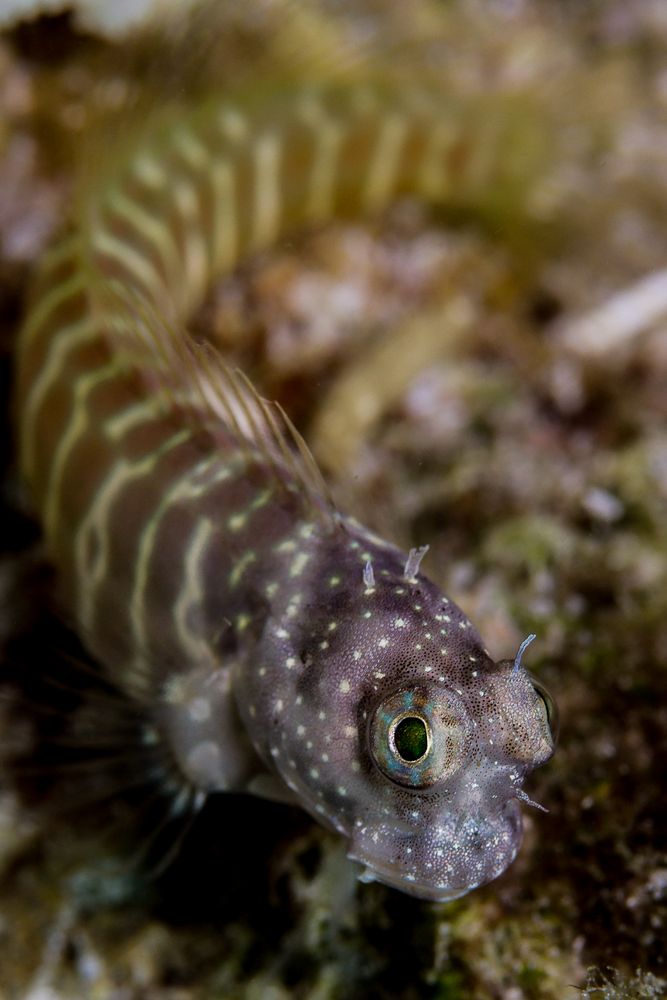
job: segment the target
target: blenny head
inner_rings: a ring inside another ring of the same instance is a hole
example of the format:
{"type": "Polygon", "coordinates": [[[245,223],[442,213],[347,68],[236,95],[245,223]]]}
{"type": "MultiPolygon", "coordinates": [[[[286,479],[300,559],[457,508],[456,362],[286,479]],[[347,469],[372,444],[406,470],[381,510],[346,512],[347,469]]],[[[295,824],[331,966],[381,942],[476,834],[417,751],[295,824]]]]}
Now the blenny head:
{"type": "Polygon", "coordinates": [[[527,773],[550,758],[554,750],[553,711],[548,694],[532,681],[519,660],[493,663],[465,614],[419,573],[415,552],[408,561],[397,549],[364,544],[362,559],[358,544],[338,557],[335,571],[321,563],[299,620],[280,620],[261,655],[272,662],[270,685],[257,686],[252,694],[256,717],[263,718],[258,746],[306,809],[349,839],[349,856],[363,865],[362,880],[377,880],[428,900],[451,900],[498,876],[513,861],[520,844],[522,826],[519,799],[530,801],[521,788],[527,773]]]}

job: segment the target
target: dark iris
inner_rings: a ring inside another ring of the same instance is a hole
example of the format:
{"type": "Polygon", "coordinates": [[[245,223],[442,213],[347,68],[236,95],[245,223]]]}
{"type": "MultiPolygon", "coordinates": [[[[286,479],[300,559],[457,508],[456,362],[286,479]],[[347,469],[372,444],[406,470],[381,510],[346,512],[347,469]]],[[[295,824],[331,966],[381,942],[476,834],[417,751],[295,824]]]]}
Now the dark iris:
{"type": "Polygon", "coordinates": [[[414,762],[424,756],[428,747],[428,735],[425,722],[421,718],[408,716],[401,720],[396,727],[394,734],[394,743],[397,752],[402,759],[409,762],[414,762]]]}

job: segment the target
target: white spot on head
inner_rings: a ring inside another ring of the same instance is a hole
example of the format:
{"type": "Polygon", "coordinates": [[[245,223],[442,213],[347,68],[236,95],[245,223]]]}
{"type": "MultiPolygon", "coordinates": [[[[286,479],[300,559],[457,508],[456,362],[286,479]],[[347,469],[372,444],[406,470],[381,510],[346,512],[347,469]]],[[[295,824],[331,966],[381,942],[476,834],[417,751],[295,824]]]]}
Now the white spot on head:
{"type": "Polygon", "coordinates": [[[378,642],[378,646],[381,648],[386,648],[389,644],[388,639],[383,637],[378,642]]]}
{"type": "Polygon", "coordinates": [[[292,539],[287,538],[274,546],[274,551],[281,553],[291,553],[295,551],[297,547],[296,542],[292,539]]]}
{"type": "Polygon", "coordinates": [[[339,685],[339,689],[341,693],[346,694],[350,692],[350,683],[348,679],[342,679],[339,685]]]}
{"type": "Polygon", "coordinates": [[[403,618],[398,618],[394,619],[392,623],[395,628],[405,628],[407,625],[407,621],[403,618]]]}
{"type": "Polygon", "coordinates": [[[227,522],[228,528],[233,532],[238,532],[244,527],[247,521],[247,516],[243,513],[236,513],[229,518],[227,522]]]}
{"type": "Polygon", "coordinates": [[[359,661],[361,659],[362,655],[361,651],[357,649],[353,651],[353,658],[355,661],[359,661]]]}
{"type": "Polygon", "coordinates": [[[302,737],[305,735],[306,730],[304,726],[300,724],[297,728],[297,736],[302,737]]]}
{"type": "Polygon", "coordinates": [[[275,704],[275,711],[279,713],[280,711],[281,713],[284,707],[284,703],[282,699],[278,699],[275,704]]]}
{"type": "Polygon", "coordinates": [[[285,666],[289,669],[293,669],[296,664],[296,658],[292,656],[286,658],[285,662],[285,666]]]}
{"type": "Polygon", "coordinates": [[[297,553],[290,566],[290,577],[295,578],[301,575],[310,558],[310,554],[302,551],[297,553]]]}
{"type": "Polygon", "coordinates": [[[346,725],[344,728],[344,733],[346,737],[354,737],[356,734],[356,728],[351,725],[346,725]]]}

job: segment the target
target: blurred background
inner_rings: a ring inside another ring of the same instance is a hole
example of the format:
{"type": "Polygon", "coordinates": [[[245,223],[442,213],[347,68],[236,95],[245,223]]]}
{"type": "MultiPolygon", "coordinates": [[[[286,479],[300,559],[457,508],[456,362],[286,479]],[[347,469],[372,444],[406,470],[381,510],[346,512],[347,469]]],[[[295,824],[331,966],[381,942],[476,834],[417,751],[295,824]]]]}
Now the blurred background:
{"type": "Polygon", "coordinates": [[[550,1000],[667,997],[667,801],[667,145],[667,6],[660,0],[258,0],[205,4],[159,0],[1,1],[0,22],[0,756],[0,998],[91,998],[437,998],[441,1000],[550,1000]],[[66,216],[78,178],[103,157],[131,107],[193,102],[203,95],[327,78],[354,83],[379,76],[426,84],[478,108],[469,128],[492,128],[498,109],[515,117],[517,141],[485,185],[465,182],[438,211],[409,198],[368,222],[336,223],[295,236],[248,260],[213,288],[191,323],[285,405],[313,448],[342,507],[402,546],[430,544],[427,570],[470,615],[496,658],[509,658],[529,631],[538,634],[527,660],[560,704],[561,736],[555,759],[531,777],[526,791],[550,810],[526,814],[526,837],[517,861],[498,881],[453,903],[433,905],[357,880],[340,842],[295,809],[237,797],[213,797],[192,824],[164,823],[164,801],[137,809],[130,786],[145,763],[133,748],[131,711],[117,753],[104,761],[72,733],[88,697],[109,699],[116,717],[126,709],[98,680],[66,623],[54,612],[53,583],[15,466],[11,386],[13,344],[25,311],[31,270],[66,216]]]}

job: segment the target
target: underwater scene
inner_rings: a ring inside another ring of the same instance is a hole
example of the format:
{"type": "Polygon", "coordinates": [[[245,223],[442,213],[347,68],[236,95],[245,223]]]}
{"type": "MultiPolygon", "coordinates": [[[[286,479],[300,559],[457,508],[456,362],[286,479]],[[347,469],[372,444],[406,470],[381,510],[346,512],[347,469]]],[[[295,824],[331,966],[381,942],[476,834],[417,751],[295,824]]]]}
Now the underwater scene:
{"type": "Polygon", "coordinates": [[[0,1000],[629,1000],[667,996],[667,6],[656,0],[131,0],[0,0],[0,1000]]]}

